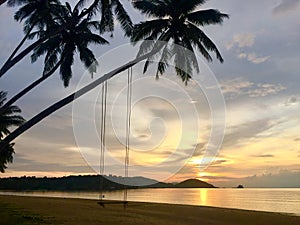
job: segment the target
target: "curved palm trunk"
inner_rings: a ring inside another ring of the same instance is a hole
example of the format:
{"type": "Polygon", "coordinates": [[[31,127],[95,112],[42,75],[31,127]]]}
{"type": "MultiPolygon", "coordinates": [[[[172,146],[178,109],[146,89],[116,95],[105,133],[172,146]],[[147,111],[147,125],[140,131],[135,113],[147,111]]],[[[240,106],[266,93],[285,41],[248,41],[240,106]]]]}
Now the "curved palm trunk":
{"type": "Polygon", "coordinates": [[[160,49],[161,48],[157,48],[146,54],[135,59],[116,69],[104,75],[93,82],[61,100],[47,108],[19,127],[3,139],[0,144],[0,153],[5,147],[5,146],[16,138],[23,133],[48,116],[54,112],[68,104],[90,91],[96,87],[100,84],[131,67],[149,57],[157,53],[160,49]]]}
{"type": "Polygon", "coordinates": [[[0,0],[0,5],[1,5],[7,1],[8,0],[0,0]]]}
{"type": "Polygon", "coordinates": [[[32,26],[29,31],[28,31],[24,37],[18,45],[10,56],[4,64],[3,67],[4,67],[11,61],[18,51],[20,49],[27,39],[30,33],[34,27],[34,25],[32,25],[32,26]]]}
{"type": "Polygon", "coordinates": [[[52,75],[54,74],[54,73],[61,64],[62,60],[58,62],[55,67],[51,68],[53,69],[49,71],[49,72],[38,79],[29,85],[13,97],[3,105],[0,109],[0,114],[8,107],[10,106],[26,94],[33,89],[38,85],[44,81],[52,75]]]}
{"type": "MultiPolygon", "coordinates": [[[[41,44],[45,41],[52,37],[56,36],[58,34],[67,27],[73,25],[71,24],[76,23],[76,19],[74,19],[65,24],[61,25],[61,27],[56,30],[53,31],[48,35],[42,38],[41,38],[29,46],[8,62],[4,64],[0,70],[0,77],[1,77],[9,70],[15,65],[19,62],[35,48],[41,44]]],[[[85,16],[91,12],[98,4],[100,0],[94,0],[94,1],[90,7],[86,10],[85,10],[77,17],[81,18],[85,16]]]]}

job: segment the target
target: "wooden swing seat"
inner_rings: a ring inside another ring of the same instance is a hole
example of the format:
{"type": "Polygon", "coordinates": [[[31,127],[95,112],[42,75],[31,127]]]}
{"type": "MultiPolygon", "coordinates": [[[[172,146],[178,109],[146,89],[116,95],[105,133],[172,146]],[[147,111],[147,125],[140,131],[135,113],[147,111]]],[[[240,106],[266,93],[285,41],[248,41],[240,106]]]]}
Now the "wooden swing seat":
{"type": "Polygon", "coordinates": [[[128,201],[124,201],[112,200],[99,200],[100,201],[96,202],[104,208],[105,208],[105,205],[118,204],[123,204],[124,206],[124,207],[128,205],[128,201]]]}

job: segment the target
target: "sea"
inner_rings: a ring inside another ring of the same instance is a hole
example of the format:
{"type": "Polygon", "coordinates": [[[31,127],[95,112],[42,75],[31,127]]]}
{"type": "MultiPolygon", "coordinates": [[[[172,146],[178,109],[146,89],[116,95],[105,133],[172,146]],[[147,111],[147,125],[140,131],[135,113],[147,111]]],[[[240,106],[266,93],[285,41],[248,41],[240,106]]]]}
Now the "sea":
{"type": "MultiPolygon", "coordinates": [[[[300,188],[284,188],[280,189],[276,188],[248,188],[240,189],[224,188],[210,189],[186,188],[180,189],[157,188],[153,189],[131,189],[127,191],[128,196],[126,200],[130,201],[164,203],[203,206],[209,206],[227,208],[232,208],[249,210],[273,212],[292,214],[300,216],[300,188]]],[[[15,191],[0,191],[0,195],[36,196],[43,197],[73,198],[88,199],[99,199],[100,193],[98,192],[71,192],[37,191],[13,192],[15,191]]],[[[111,200],[123,200],[124,196],[124,191],[111,191],[103,193],[104,199],[111,200]]]]}

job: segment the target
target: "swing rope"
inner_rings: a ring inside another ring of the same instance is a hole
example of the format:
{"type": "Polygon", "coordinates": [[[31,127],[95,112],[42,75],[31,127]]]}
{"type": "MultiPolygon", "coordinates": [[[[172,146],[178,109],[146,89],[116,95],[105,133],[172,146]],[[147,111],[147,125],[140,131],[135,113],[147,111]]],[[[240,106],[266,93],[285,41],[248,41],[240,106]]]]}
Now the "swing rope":
{"type": "MultiPolygon", "coordinates": [[[[125,154],[125,164],[124,162],[125,170],[125,178],[128,178],[129,160],[130,141],[130,137],[131,121],[131,115],[132,109],[131,111],[132,99],[132,77],[133,71],[132,73],[132,68],[131,66],[128,70],[128,74],[127,85],[128,85],[127,92],[127,97],[126,116],[126,135],[125,154]]],[[[125,201],[126,203],[128,194],[127,186],[125,183],[124,196],[124,203],[125,201]]]]}
{"type": "MultiPolygon", "coordinates": [[[[102,202],[104,197],[103,193],[104,185],[104,171],[105,159],[106,137],[106,128],[107,106],[107,81],[102,84],[101,112],[100,137],[101,145],[100,146],[99,170],[100,180],[100,188],[99,186],[100,191],[99,196],[100,203],[104,208],[104,203],[102,202]]],[[[126,127],[125,136],[126,140],[125,147],[125,160],[124,164],[125,174],[125,178],[128,178],[129,162],[130,139],[131,121],[131,115],[132,109],[131,111],[132,101],[132,82],[133,72],[132,67],[128,69],[127,86],[127,91],[126,114],[126,127]]],[[[126,208],[128,192],[126,183],[124,186],[124,208],[126,208]]]]}
{"type": "Polygon", "coordinates": [[[107,81],[102,84],[102,90],[101,109],[101,115],[100,134],[100,153],[99,164],[100,184],[100,190],[99,199],[102,200],[103,200],[104,196],[103,194],[104,176],[105,155],[106,139],[106,125],[107,105],[107,81]]]}

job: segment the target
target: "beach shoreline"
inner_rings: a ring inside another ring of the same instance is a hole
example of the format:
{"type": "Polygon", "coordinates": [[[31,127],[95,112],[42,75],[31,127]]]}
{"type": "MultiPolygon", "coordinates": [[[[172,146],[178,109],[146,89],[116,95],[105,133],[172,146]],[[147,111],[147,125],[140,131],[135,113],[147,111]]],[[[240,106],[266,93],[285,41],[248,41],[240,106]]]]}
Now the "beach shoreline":
{"type": "MultiPolygon", "coordinates": [[[[97,204],[97,200],[65,198],[37,197],[19,196],[8,196],[0,195],[0,205],[5,212],[5,207],[13,208],[15,213],[39,215],[44,222],[35,224],[61,224],[70,225],[87,224],[91,225],[108,224],[120,225],[151,224],[162,224],[166,225],[181,224],[228,225],[256,225],[283,225],[293,225],[300,224],[300,216],[282,213],[263,212],[237,209],[220,208],[216,207],[182,205],[176,204],[133,202],[129,202],[125,210],[122,204],[108,204],[103,207],[97,204]]],[[[0,225],[4,224],[0,220],[0,225]]]]}

